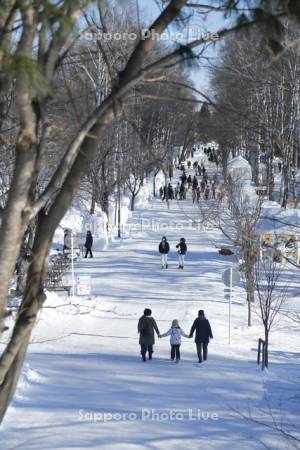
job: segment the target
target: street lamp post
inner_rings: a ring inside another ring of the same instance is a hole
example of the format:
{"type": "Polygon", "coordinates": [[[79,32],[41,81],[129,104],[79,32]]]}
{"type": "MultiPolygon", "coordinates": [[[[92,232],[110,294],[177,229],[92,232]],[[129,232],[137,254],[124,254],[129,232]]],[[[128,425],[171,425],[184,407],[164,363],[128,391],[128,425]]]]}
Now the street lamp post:
{"type": "Polygon", "coordinates": [[[74,262],[74,239],[73,230],[71,230],[71,267],[72,285],[72,296],[74,299],[75,295],[75,279],[74,262]]]}
{"type": "Polygon", "coordinates": [[[121,186],[120,179],[121,163],[119,155],[118,157],[117,155],[118,173],[118,213],[118,238],[121,238],[121,186]]]}

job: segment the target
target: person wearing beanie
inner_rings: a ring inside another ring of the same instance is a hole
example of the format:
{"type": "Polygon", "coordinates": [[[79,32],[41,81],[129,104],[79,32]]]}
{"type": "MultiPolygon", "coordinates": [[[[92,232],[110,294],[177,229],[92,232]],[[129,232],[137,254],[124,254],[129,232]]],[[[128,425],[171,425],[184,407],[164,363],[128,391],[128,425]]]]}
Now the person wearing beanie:
{"type": "Polygon", "coordinates": [[[191,328],[189,337],[192,338],[195,331],[196,331],[195,340],[197,352],[199,363],[202,363],[202,351],[203,353],[203,361],[207,361],[208,347],[209,340],[213,338],[211,327],[209,322],[206,318],[203,310],[198,310],[198,318],[196,318],[191,328]]]}
{"type": "Polygon", "coordinates": [[[93,242],[93,238],[91,232],[92,231],[87,231],[86,240],[84,245],[86,249],[85,258],[87,258],[88,254],[90,254],[90,258],[93,258],[92,248],[93,242]]]}
{"type": "Polygon", "coordinates": [[[177,319],[174,319],[172,322],[171,328],[165,333],[158,336],[161,338],[168,336],[170,336],[171,352],[171,359],[173,362],[176,357],[176,363],[178,363],[180,359],[180,355],[181,337],[182,336],[189,338],[189,337],[180,327],[177,319]]]}
{"type": "Polygon", "coordinates": [[[161,256],[161,259],[162,269],[166,268],[167,270],[168,266],[168,254],[170,250],[170,247],[166,237],[164,236],[161,241],[159,245],[159,252],[161,256]]]}
{"type": "Polygon", "coordinates": [[[184,238],[181,238],[179,243],[176,246],[177,249],[178,247],[179,263],[179,269],[183,269],[184,267],[184,261],[187,250],[187,246],[184,238]]]}
{"type": "Polygon", "coordinates": [[[153,317],[151,317],[152,312],[151,309],[146,308],[144,311],[144,315],[139,319],[138,326],[138,332],[140,335],[139,342],[141,349],[142,360],[145,362],[146,360],[146,354],[148,351],[148,356],[150,361],[152,358],[153,350],[153,346],[155,342],[154,330],[158,337],[160,333],[156,323],[153,317]]]}

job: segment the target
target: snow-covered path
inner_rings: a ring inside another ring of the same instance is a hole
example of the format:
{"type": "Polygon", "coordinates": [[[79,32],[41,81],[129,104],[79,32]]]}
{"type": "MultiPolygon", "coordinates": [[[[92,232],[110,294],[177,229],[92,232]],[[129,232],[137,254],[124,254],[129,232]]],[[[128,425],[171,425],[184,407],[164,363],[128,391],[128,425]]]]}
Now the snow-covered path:
{"type": "MultiPolygon", "coordinates": [[[[270,448],[277,448],[277,436],[262,425],[245,421],[238,412],[249,414],[249,407],[254,415],[263,407],[266,395],[272,404],[279,404],[282,393],[293,389],[293,380],[299,369],[300,356],[297,352],[296,331],[282,329],[272,343],[276,351],[271,352],[272,366],[268,374],[263,374],[255,365],[257,339],[261,333],[258,323],[249,330],[246,326],[246,307],[242,289],[238,288],[234,297],[232,315],[232,345],[228,345],[228,303],[224,299],[221,273],[231,260],[217,253],[214,243],[221,238],[216,231],[201,231],[190,223],[197,218],[197,211],[189,201],[172,203],[169,211],[161,201],[154,200],[148,210],[137,210],[131,222],[136,228],[122,243],[116,242],[92,260],[84,260],[78,264],[77,271],[89,273],[93,278],[93,297],[54,309],[55,302],[51,300],[42,313],[39,323],[33,335],[27,362],[30,366],[25,373],[16,399],[5,420],[1,434],[1,450],[26,449],[131,449],[259,449],[264,448],[262,442],[268,443],[270,448]],[[140,360],[136,325],[145,307],[150,307],[161,331],[167,331],[172,319],[177,318],[187,333],[199,309],[204,309],[212,325],[214,338],[209,347],[209,360],[201,365],[197,364],[195,345],[192,340],[184,339],[182,345],[182,360],[177,366],[169,360],[169,339],[156,340],[154,360],[143,364],[140,360]],[[157,247],[162,235],[167,235],[172,249],[168,270],[161,270],[157,247]],[[186,237],[189,250],[185,270],[178,271],[175,245],[181,236],[186,237]]],[[[290,420],[299,420],[299,406],[282,402],[281,407],[290,420]]],[[[263,420],[271,421],[267,413],[263,420]]]]}

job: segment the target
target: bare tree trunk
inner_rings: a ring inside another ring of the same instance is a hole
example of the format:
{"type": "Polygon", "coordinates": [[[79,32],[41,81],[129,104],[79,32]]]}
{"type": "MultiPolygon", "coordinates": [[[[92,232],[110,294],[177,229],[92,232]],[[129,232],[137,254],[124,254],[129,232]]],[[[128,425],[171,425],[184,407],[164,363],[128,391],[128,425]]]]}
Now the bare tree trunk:
{"type": "MultiPolygon", "coordinates": [[[[55,230],[62,219],[67,209],[70,205],[75,192],[79,184],[82,172],[86,170],[97,149],[97,141],[88,137],[87,136],[82,146],[82,151],[78,156],[73,166],[47,215],[44,215],[43,210],[39,215],[34,244],[32,251],[33,255],[33,260],[29,270],[26,289],[10,341],[0,358],[0,403],[1,407],[0,422],[2,421],[11,400],[14,394],[25,356],[32,329],[36,321],[38,312],[42,307],[45,297],[43,290],[43,282],[45,275],[48,255],[55,230]]],[[[95,133],[100,131],[101,125],[97,124],[94,128],[95,133]]]]}
{"type": "Polygon", "coordinates": [[[256,186],[259,186],[259,160],[260,150],[260,146],[259,144],[255,152],[254,156],[254,160],[253,180],[256,186]]]}
{"type": "MultiPolygon", "coordinates": [[[[5,209],[2,218],[0,230],[1,239],[0,244],[0,320],[0,337],[4,327],[4,317],[6,305],[6,299],[10,283],[21,246],[28,216],[26,209],[29,205],[30,198],[30,191],[36,165],[36,158],[38,127],[40,115],[37,104],[33,105],[31,88],[19,77],[16,82],[16,101],[20,116],[20,128],[16,145],[16,157],[13,177],[5,209]]],[[[32,47],[34,39],[34,25],[35,15],[33,6],[29,4],[25,7],[21,6],[21,13],[23,26],[21,36],[16,54],[18,57],[31,59],[32,55],[32,47]]]]}
{"type": "Polygon", "coordinates": [[[153,196],[156,197],[156,177],[159,172],[157,170],[155,173],[154,171],[153,180],[153,196]]]}
{"type": "Polygon", "coordinates": [[[47,259],[55,227],[49,221],[48,216],[43,216],[38,227],[33,250],[34,257],[30,266],[28,275],[26,288],[22,303],[20,307],[10,342],[1,357],[0,362],[0,422],[2,421],[11,400],[14,394],[23,364],[27,349],[31,333],[36,321],[37,315],[42,306],[45,299],[45,295],[43,291],[43,280],[45,275],[47,259]]]}
{"type": "Polygon", "coordinates": [[[266,326],[265,328],[265,367],[268,367],[268,353],[269,337],[269,332],[266,326]]]}
{"type": "Polygon", "coordinates": [[[255,299],[255,285],[254,268],[252,264],[252,262],[248,262],[246,258],[245,261],[245,283],[247,299],[248,313],[248,326],[252,326],[252,304],[254,303],[255,299]]]}
{"type": "Polygon", "coordinates": [[[281,207],[286,208],[288,202],[289,188],[289,164],[286,162],[284,162],[283,166],[282,177],[282,181],[283,185],[281,203],[281,207]]]}
{"type": "Polygon", "coordinates": [[[92,195],[91,202],[90,213],[92,216],[95,212],[96,200],[96,190],[94,182],[92,185],[92,195]]]}
{"type": "Polygon", "coordinates": [[[268,192],[269,200],[274,201],[275,201],[274,188],[275,187],[274,180],[274,153],[273,144],[272,146],[271,153],[269,158],[268,161],[267,178],[268,176],[268,192]]]}
{"type": "Polygon", "coordinates": [[[0,232],[1,236],[0,247],[0,261],[5,262],[0,264],[0,336],[4,325],[4,313],[6,306],[6,299],[11,280],[22,242],[26,224],[26,209],[29,199],[29,192],[34,171],[35,164],[35,160],[31,145],[31,142],[28,147],[27,142],[22,141],[22,147],[17,153],[15,165],[14,176],[7,203],[5,210],[3,214],[0,232]]]}
{"type": "Polygon", "coordinates": [[[131,211],[134,211],[135,205],[135,199],[136,195],[132,193],[131,198],[131,211]]]}
{"type": "Polygon", "coordinates": [[[11,401],[15,392],[19,378],[25,358],[29,341],[30,335],[31,334],[27,334],[27,336],[23,338],[22,344],[10,368],[7,373],[3,382],[1,386],[0,399],[0,424],[3,419],[11,401]]]}

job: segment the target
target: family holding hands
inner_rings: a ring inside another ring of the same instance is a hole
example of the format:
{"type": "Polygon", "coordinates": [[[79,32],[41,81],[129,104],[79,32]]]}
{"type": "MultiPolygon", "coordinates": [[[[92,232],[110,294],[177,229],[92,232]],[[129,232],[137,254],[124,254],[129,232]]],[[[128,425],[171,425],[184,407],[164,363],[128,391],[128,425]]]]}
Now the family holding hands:
{"type": "Polygon", "coordinates": [[[176,361],[177,364],[180,359],[180,355],[181,337],[192,338],[196,330],[195,339],[199,364],[203,361],[207,360],[208,345],[210,338],[213,338],[211,327],[209,322],[206,318],[203,310],[198,310],[198,316],[195,320],[188,335],[183,331],[179,325],[178,320],[174,319],[169,330],[161,335],[158,328],[155,318],[151,317],[152,311],[147,308],[144,311],[144,315],[139,319],[138,326],[138,332],[140,335],[139,341],[141,348],[142,359],[145,363],[147,352],[149,360],[152,360],[153,346],[155,342],[154,330],[159,338],[170,336],[171,352],[171,360],[176,361]]]}

